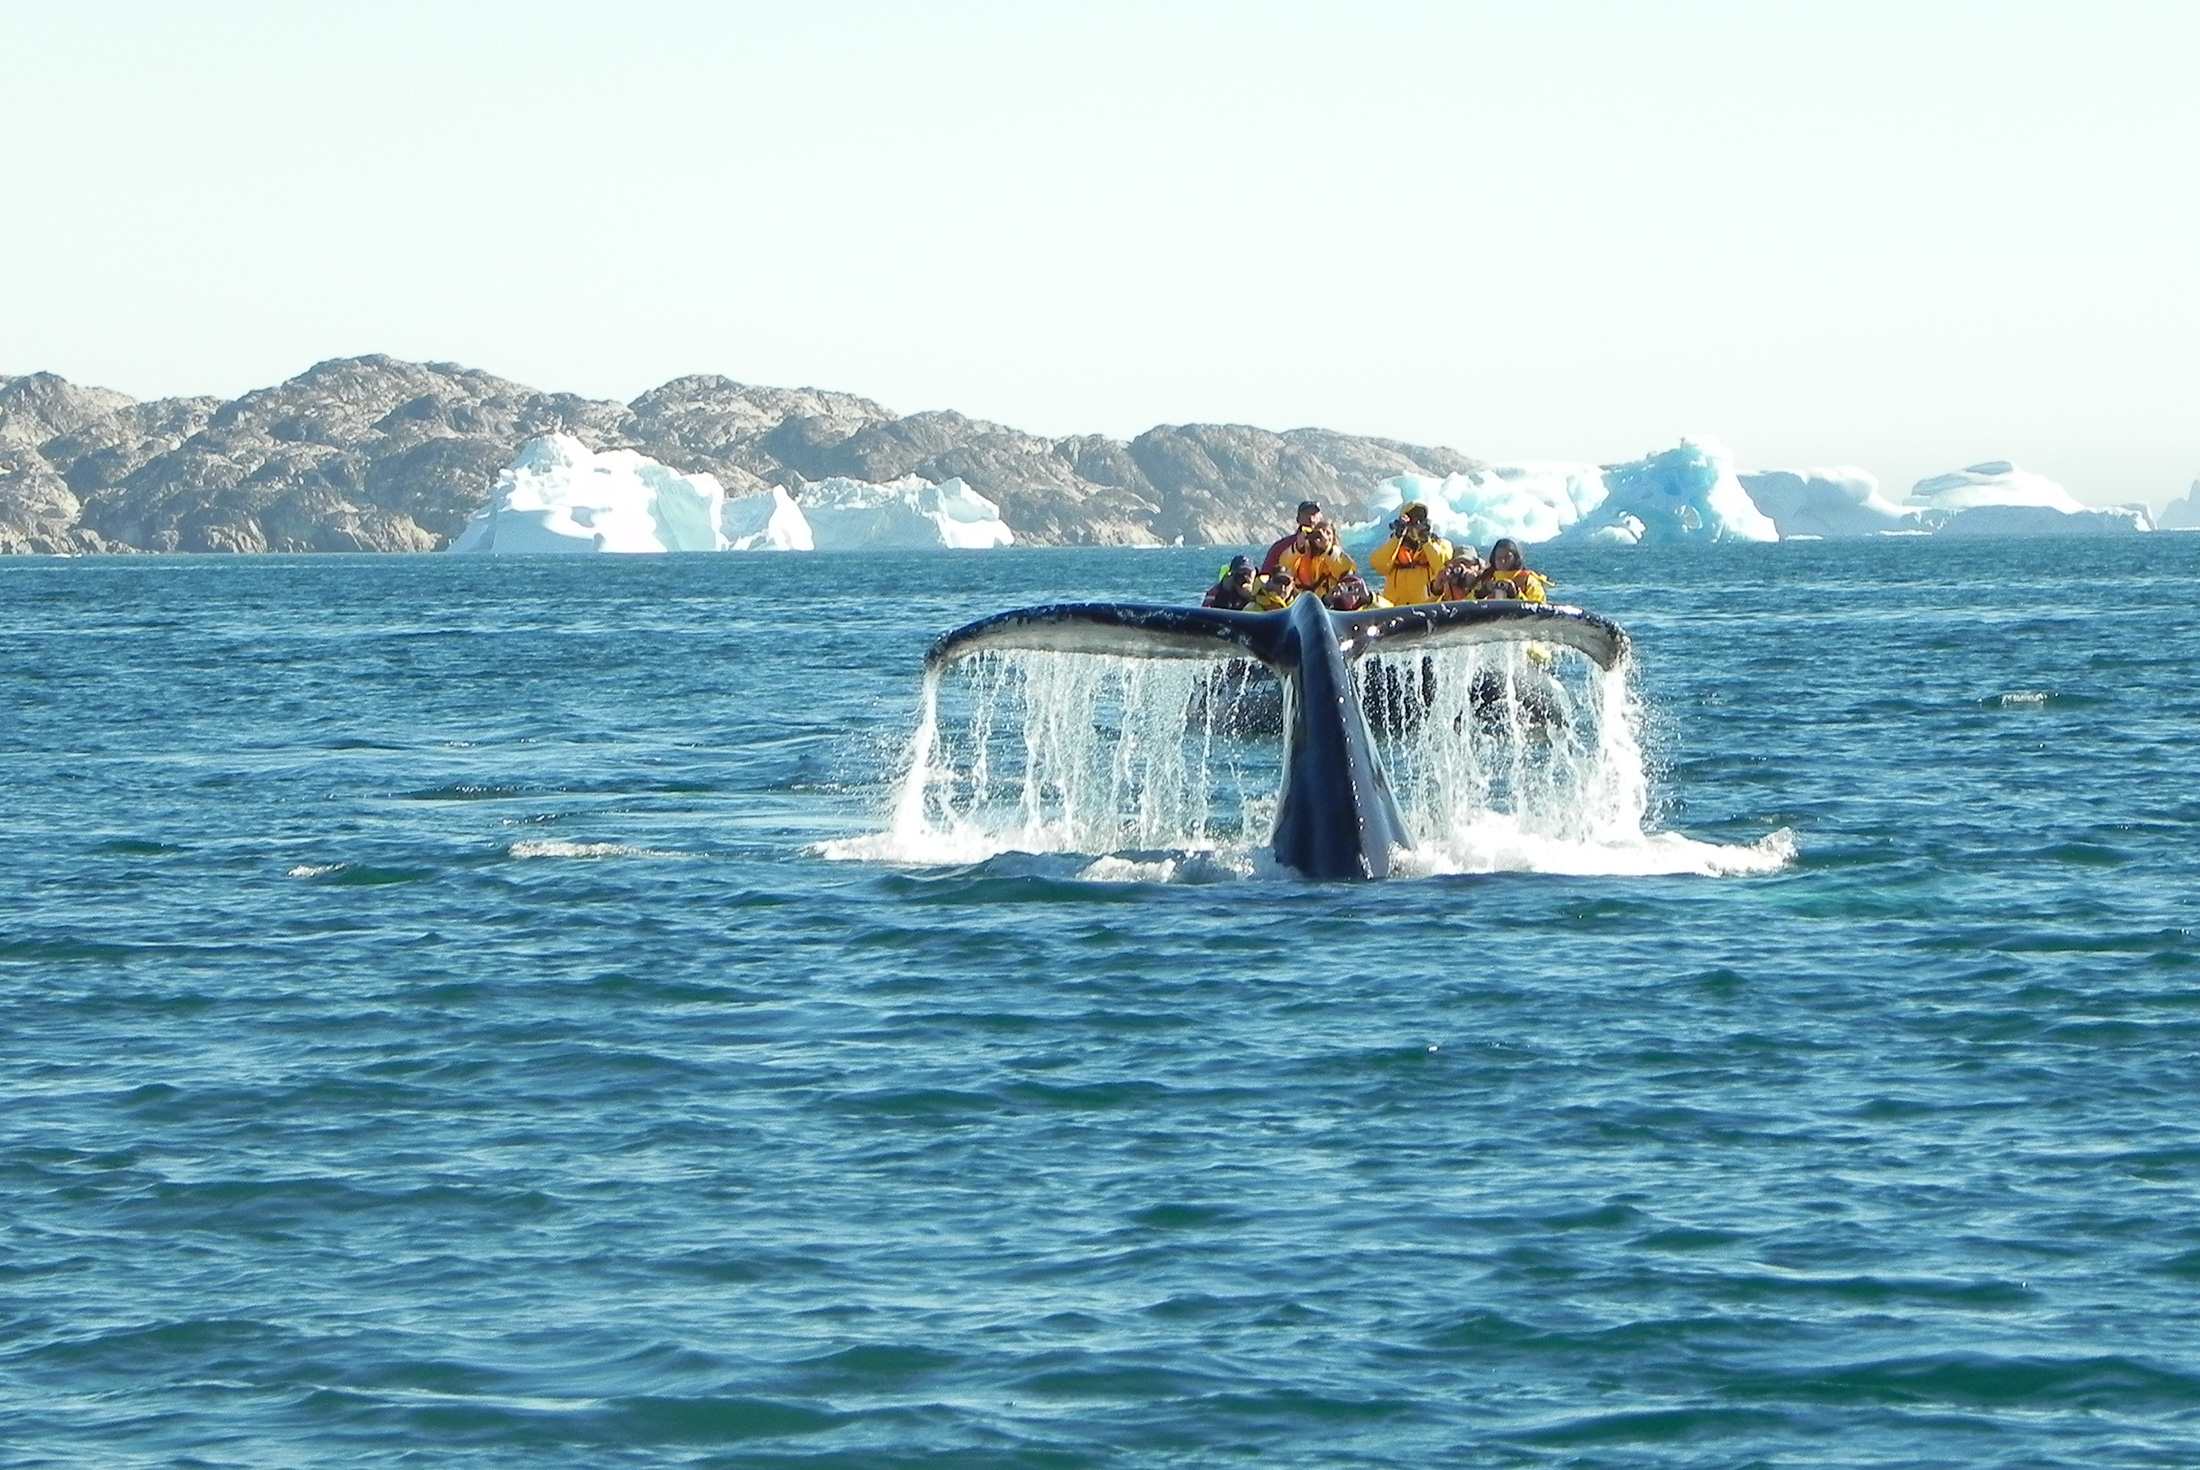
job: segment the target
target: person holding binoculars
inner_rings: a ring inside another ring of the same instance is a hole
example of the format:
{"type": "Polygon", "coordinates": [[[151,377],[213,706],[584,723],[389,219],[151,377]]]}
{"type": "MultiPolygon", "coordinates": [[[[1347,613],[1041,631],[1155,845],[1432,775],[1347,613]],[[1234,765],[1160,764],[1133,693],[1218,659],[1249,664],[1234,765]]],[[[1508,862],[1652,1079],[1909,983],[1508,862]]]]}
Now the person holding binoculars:
{"type": "Polygon", "coordinates": [[[1417,501],[1404,504],[1397,519],[1390,523],[1391,537],[1372,553],[1371,568],[1385,577],[1384,597],[1395,606],[1417,605],[1440,600],[1440,590],[1431,584],[1452,557],[1449,543],[1433,534],[1427,504],[1417,501]]]}

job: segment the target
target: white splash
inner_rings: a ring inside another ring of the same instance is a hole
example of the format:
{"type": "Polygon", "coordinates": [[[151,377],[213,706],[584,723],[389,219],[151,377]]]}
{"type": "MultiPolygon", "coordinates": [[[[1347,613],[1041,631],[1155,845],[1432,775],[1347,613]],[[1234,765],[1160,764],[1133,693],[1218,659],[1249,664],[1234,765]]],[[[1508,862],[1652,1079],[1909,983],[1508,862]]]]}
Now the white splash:
{"type": "MultiPolygon", "coordinates": [[[[823,857],[918,866],[970,865],[1011,853],[1081,855],[1090,861],[1051,871],[1087,881],[1186,882],[1270,875],[1267,845],[1280,775],[1280,686],[1242,665],[1041,653],[982,655],[927,681],[885,831],[821,844],[823,857]]],[[[1416,850],[1398,855],[1398,870],[1409,875],[1519,871],[1618,876],[1769,873],[1794,859],[1793,835],[1783,831],[1751,846],[1720,845],[1648,829],[1650,785],[1637,730],[1639,715],[1626,669],[1606,673],[1568,649],[1499,645],[1365,660],[1354,671],[1416,850]]]]}
{"type": "Polygon", "coordinates": [[[614,842],[580,842],[552,839],[524,839],[511,844],[507,850],[509,858],[522,860],[552,858],[579,859],[596,859],[620,857],[674,858],[690,857],[694,854],[677,851],[642,848],[614,842]]]}

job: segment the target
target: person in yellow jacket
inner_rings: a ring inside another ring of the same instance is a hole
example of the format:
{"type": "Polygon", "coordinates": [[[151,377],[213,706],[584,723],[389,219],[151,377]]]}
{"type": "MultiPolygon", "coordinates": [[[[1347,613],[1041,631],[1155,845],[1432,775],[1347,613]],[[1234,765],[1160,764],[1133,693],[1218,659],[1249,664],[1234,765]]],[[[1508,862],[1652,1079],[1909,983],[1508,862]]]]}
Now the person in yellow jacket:
{"type": "Polygon", "coordinates": [[[1475,586],[1475,600],[1514,599],[1531,602],[1546,602],[1549,579],[1527,568],[1515,542],[1508,537],[1494,543],[1487,567],[1475,586]]]}
{"type": "Polygon", "coordinates": [[[1280,570],[1290,573],[1295,590],[1325,597],[1333,591],[1339,581],[1357,570],[1353,560],[1338,549],[1336,529],[1331,525],[1324,523],[1301,529],[1292,546],[1280,559],[1280,570]]]}
{"type": "Polygon", "coordinates": [[[1402,507],[1399,518],[1391,523],[1392,536],[1371,554],[1371,568],[1385,577],[1384,595],[1394,606],[1416,605],[1440,600],[1439,590],[1432,584],[1451,557],[1451,545],[1431,532],[1429,508],[1423,502],[1410,502],[1402,507]]]}
{"type": "Polygon", "coordinates": [[[1289,606],[1295,599],[1298,593],[1292,573],[1285,567],[1260,578],[1254,585],[1250,607],[1252,611],[1270,611],[1289,606]]]}

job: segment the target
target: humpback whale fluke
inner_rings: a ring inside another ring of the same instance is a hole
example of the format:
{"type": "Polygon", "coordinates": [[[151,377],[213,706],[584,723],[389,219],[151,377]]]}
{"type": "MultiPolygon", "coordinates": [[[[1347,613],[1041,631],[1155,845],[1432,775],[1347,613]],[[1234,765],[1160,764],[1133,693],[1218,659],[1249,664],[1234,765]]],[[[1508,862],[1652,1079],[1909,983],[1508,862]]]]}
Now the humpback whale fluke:
{"type": "Polygon", "coordinates": [[[1347,665],[1366,653],[1411,647],[1528,640],[1574,648],[1608,671],[1627,657],[1628,637],[1612,622],[1577,608],[1513,601],[1451,603],[1337,613],[1308,593],[1286,609],[1260,613],[1116,603],[1061,604],[1005,612],[956,629],[934,642],[925,659],[928,672],[988,651],[1047,651],[1121,656],[1226,660],[1251,657],[1274,669],[1285,689],[1285,749],[1272,843],[1277,862],[1317,879],[1387,877],[1393,850],[1413,846],[1377,754],[1347,665]]]}

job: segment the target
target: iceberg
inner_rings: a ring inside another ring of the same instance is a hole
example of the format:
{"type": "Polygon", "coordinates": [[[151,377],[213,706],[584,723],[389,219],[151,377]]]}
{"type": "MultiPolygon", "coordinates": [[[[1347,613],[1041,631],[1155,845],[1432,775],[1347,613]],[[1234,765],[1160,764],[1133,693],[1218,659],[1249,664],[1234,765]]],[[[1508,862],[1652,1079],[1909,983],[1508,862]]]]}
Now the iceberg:
{"type": "Polygon", "coordinates": [[[1921,481],[1912,488],[1911,499],[1923,527],[1943,536],[1988,536],[2129,534],[2154,528],[2145,510],[2126,507],[2103,509],[2085,506],[2059,484],[2005,461],[1989,461],[1921,481]]]}
{"type": "Polygon", "coordinates": [[[2200,530],[2200,479],[2196,479],[2186,497],[2172,501],[2166,506],[2157,524],[2158,529],[2171,530],[2200,530]]]}
{"type": "Polygon", "coordinates": [[[1683,439],[1677,447],[1604,469],[1605,499],[1563,533],[1568,540],[1638,544],[1681,542],[1772,542],[1781,535],[1773,520],[1760,509],[1735,474],[1730,453],[1716,441],[1683,439]]]}
{"type": "Polygon", "coordinates": [[[1014,539],[995,503],[969,488],[959,476],[936,484],[911,473],[891,482],[875,483],[839,477],[801,484],[794,497],[818,545],[826,549],[906,550],[931,548],[980,549],[1011,545],[1014,539]]]}
{"type": "Polygon", "coordinates": [[[1361,556],[1386,539],[1388,524],[1406,502],[1419,501],[1429,506],[1432,529],[1454,545],[1467,544],[1484,551],[1499,537],[1529,543],[1551,541],[1604,501],[1606,492],[1600,468],[1587,464],[1541,461],[1491,466],[1488,470],[1452,474],[1443,478],[1405,473],[1382,481],[1369,503],[1375,519],[1347,527],[1341,537],[1347,549],[1361,556]]]}
{"type": "MultiPolygon", "coordinates": [[[[1370,503],[1376,518],[1347,527],[1342,538],[1347,549],[1359,555],[1381,542],[1400,505],[1413,499],[1430,505],[1432,527],[1448,540],[1484,549],[1503,536],[1527,544],[1558,539],[1627,544],[1675,541],[1775,541],[1781,533],[1733,471],[1731,455],[1716,442],[1684,439],[1678,447],[1620,465],[1602,466],[1560,461],[1528,461],[1439,478],[1405,473],[1382,481],[1370,503]]],[[[1811,476],[1859,475],[1871,493],[1877,483],[1860,471],[1810,471],[1811,476]]],[[[1812,489],[1812,498],[1846,497],[1847,489],[1812,489]]]]}
{"type": "Polygon", "coordinates": [[[1772,520],[1781,539],[1812,537],[1823,539],[1863,536],[1918,529],[1915,513],[1882,497],[1876,476],[1853,466],[1796,470],[1773,470],[1740,474],[1737,478],[1757,508],[1772,520]]]}
{"type": "Polygon", "coordinates": [[[685,475],[631,449],[593,452],[575,438],[560,432],[529,439],[499,474],[488,505],[472,519],[450,546],[451,552],[501,555],[588,552],[638,553],[723,550],[726,541],[718,526],[724,497],[720,483],[710,474],[685,475]]]}
{"type": "Polygon", "coordinates": [[[785,489],[775,485],[766,493],[727,499],[720,514],[720,526],[728,551],[813,551],[814,533],[802,511],[785,489]]]}

